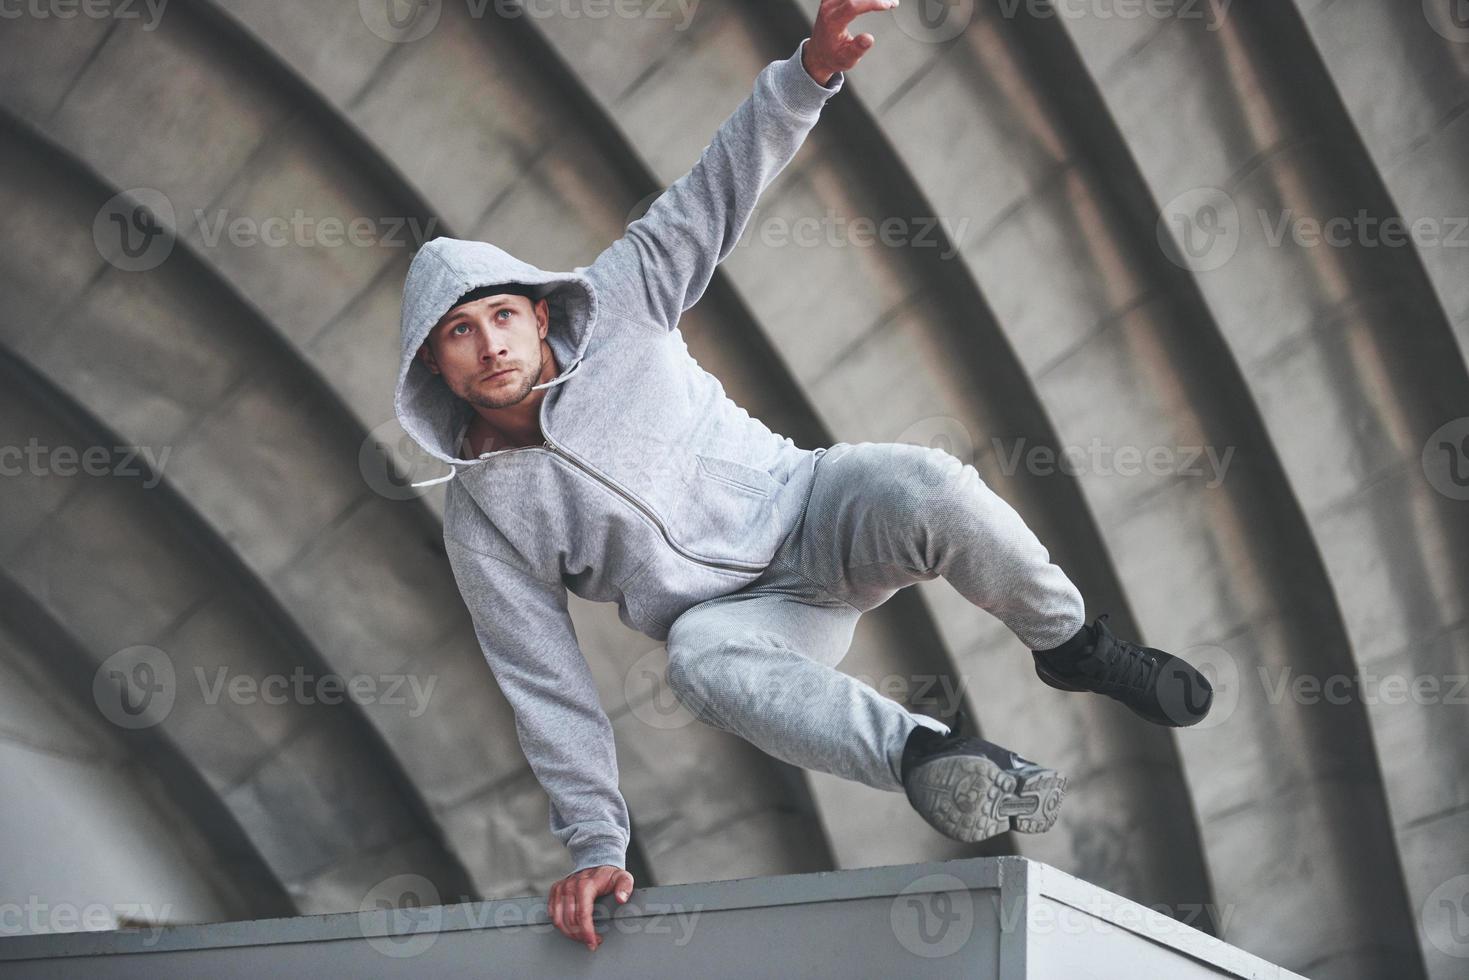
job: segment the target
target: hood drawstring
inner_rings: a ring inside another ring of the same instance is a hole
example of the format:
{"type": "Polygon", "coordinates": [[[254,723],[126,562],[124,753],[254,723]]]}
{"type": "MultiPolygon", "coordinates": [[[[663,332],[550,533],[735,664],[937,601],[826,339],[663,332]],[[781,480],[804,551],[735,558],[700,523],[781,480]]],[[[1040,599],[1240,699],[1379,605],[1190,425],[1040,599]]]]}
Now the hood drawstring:
{"type": "Polygon", "coordinates": [[[456,476],[458,471],[457,467],[461,465],[475,465],[469,464],[450,463],[451,470],[449,474],[440,477],[425,481],[414,482],[410,484],[411,488],[431,487],[442,483],[446,483],[452,480],[456,476]]]}
{"type": "MultiPolygon", "coordinates": [[[[450,472],[446,475],[429,480],[411,483],[410,488],[429,487],[448,482],[454,479],[458,474],[460,467],[466,467],[478,465],[491,457],[493,453],[486,452],[481,454],[476,461],[464,463],[455,461],[449,462],[450,472]]],[[[550,381],[538,385],[532,386],[531,390],[535,390],[552,387],[565,381],[580,367],[583,357],[578,357],[566,370],[550,381]]]]}
{"type": "Polygon", "coordinates": [[[579,367],[582,362],[583,357],[577,357],[577,359],[564,371],[555,378],[550,381],[534,386],[529,390],[537,390],[554,386],[563,382],[573,374],[579,367]]]}

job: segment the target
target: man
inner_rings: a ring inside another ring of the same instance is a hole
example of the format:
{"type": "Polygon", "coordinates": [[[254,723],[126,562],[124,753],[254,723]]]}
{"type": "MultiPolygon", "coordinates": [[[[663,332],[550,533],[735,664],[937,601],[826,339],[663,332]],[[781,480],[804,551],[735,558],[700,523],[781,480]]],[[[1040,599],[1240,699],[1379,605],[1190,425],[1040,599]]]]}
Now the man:
{"type": "Polygon", "coordinates": [[[575,868],[550,890],[549,913],[558,930],[594,950],[593,899],[613,891],[624,902],[635,883],[625,868],[630,821],[619,787],[613,735],[567,613],[567,590],[592,600],[616,602],[624,624],[668,645],[668,684],[700,720],[734,733],[792,764],[904,793],[930,825],[958,840],[976,841],[1010,829],[1041,833],[1055,822],[1065,777],[906,707],[834,668],[848,648],[857,618],[908,585],[942,575],[971,601],[997,616],[1034,651],[1036,671],[1052,687],[1107,693],[1155,723],[1184,726],[1202,719],[1211,699],[1208,682],[1180,659],[1115,638],[1102,617],[1088,628],[1081,596],[1011,507],[987,488],[973,467],[940,450],[901,444],[862,443],[803,450],[743,412],[692,358],[676,326],[737,242],[760,194],[785,167],[874,38],[845,30],[857,15],[896,6],[896,0],[824,0],[812,32],[789,59],[770,63],[693,167],[591,264],[563,274],[535,268],[488,243],[435,239],[415,255],[405,287],[396,413],[406,432],[450,470],[444,509],[445,547],[487,661],[515,713],[520,746],[550,800],[550,831],[569,848],[575,868]]]}

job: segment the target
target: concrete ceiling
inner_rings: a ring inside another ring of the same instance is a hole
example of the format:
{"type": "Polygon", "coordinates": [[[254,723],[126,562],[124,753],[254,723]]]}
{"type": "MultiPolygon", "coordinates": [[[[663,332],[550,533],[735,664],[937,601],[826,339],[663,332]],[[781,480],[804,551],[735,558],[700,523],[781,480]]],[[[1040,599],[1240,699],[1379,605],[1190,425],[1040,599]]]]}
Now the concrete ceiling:
{"type": "MultiPolygon", "coordinates": [[[[879,38],[681,328],[693,353],[750,412],[804,447],[861,440],[944,444],[1014,504],[1118,631],[1205,662],[1220,681],[1220,705],[1203,729],[1163,733],[1103,699],[1065,696],[1037,683],[1019,641],[940,580],[907,590],[864,619],[843,669],[869,678],[945,680],[989,734],[1072,775],[1069,803],[1051,834],[959,848],[922,824],[902,797],[792,768],[666,707],[660,644],[624,629],[610,608],[573,599],[573,617],[616,732],[640,885],[1018,852],[1213,929],[1243,948],[1312,977],[1457,976],[1462,968],[1430,902],[1469,868],[1469,714],[1451,692],[1469,669],[1469,506],[1435,454],[1469,436],[1469,30],[1416,4],[1302,0],[1272,5],[1161,4],[1157,15],[1119,16],[1104,2],[1035,17],[1024,4],[914,4],[858,22],[879,38]],[[1434,229],[1406,244],[1304,244],[1278,228],[1362,213],[1434,229]],[[1076,467],[1035,465],[1034,447],[1089,449],[1076,467]],[[901,230],[897,245],[859,238],[855,218],[901,230]],[[1433,696],[1387,697],[1384,677],[1434,686],[1433,696]],[[821,231],[810,248],[779,236],[802,222],[821,231]]],[[[474,15],[479,5],[441,2],[433,28],[409,43],[386,39],[370,4],[174,0],[160,17],[17,17],[0,26],[0,423],[3,446],[145,447],[147,467],[70,477],[56,453],[6,478],[0,529],[0,668],[25,695],[0,702],[0,782],[43,788],[0,810],[0,827],[33,844],[15,894],[169,905],[175,921],[350,910],[383,886],[449,899],[541,893],[567,865],[441,552],[442,491],[406,492],[402,475],[437,475],[404,454],[391,405],[402,281],[416,245],[436,235],[483,238],[548,269],[588,262],[654,193],[685,172],[767,62],[788,56],[809,30],[816,3],[645,5],[640,16],[474,15]],[[208,697],[220,671],[244,677],[408,678],[433,687],[335,705],[208,697]],[[177,698],[161,722],[134,728],[102,716],[92,679],[105,669],[175,671],[177,698]],[[228,221],[297,215],[373,222],[369,244],[334,247],[290,235],[278,246],[229,235],[228,221]],[[138,271],[105,220],[126,190],[168,225],[168,257],[138,271]],[[104,794],[119,815],[78,843],[44,828],[46,812],[88,808],[104,794]],[[45,855],[80,847],[96,872],[84,876],[45,855]]]]}

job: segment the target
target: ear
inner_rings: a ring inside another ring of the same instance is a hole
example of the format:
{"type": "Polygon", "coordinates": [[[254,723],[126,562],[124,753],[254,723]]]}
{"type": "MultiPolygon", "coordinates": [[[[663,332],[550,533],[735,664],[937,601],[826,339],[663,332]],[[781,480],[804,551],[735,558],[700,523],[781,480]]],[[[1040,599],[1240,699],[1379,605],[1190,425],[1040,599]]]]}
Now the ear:
{"type": "Polygon", "coordinates": [[[420,347],[416,355],[434,375],[441,374],[429,342],[426,338],[424,342],[420,347]]]}
{"type": "Polygon", "coordinates": [[[543,298],[534,302],[533,307],[538,325],[538,330],[540,338],[544,340],[548,334],[549,324],[549,305],[548,300],[543,298]]]}

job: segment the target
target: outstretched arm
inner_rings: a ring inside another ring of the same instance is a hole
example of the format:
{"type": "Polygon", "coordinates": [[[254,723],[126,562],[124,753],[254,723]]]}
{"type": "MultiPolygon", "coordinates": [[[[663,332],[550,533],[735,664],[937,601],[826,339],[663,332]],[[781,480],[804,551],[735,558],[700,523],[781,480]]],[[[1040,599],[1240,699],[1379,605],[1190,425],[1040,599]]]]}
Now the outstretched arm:
{"type": "Polygon", "coordinates": [[[605,866],[623,869],[630,835],[629,813],[620,792],[613,731],[576,638],[563,585],[541,581],[507,561],[483,554],[445,533],[445,545],[453,574],[469,609],[479,644],[494,676],[514,712],[519,743],[534,774],[550,799],[549,830],[570,852],[575,870],[605,866]]]}
{"type": "Polygon", "coordinates": [[[728,256],[740,238],[760,196],[794,156],[817,121],[823,104],[844,86],[845,75],[875,43],[870,33],[852,37],[845,29],[858,14],[897,7],[897,0],[823,0],[811,37],[803,40],[792,57],[766,65],[757,79],[752,93],[722,125],[691,170],[662,193],[636,222],[586,269],[607,310],[672,330],[682,314],[702,296],[718,263],[728,256]]]}

